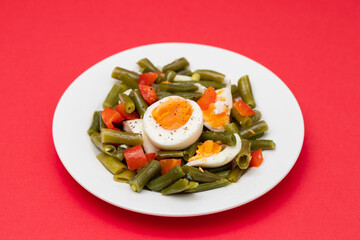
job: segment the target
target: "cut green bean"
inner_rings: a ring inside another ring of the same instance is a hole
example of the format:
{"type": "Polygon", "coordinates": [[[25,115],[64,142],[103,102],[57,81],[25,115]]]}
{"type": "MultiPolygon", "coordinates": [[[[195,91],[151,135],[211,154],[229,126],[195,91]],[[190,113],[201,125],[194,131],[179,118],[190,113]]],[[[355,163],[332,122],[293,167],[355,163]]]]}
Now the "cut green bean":
{"type": "Polygon", "coordinates": [[[202,171],[197,168],[185,165],[184,164],[183,169],[186,174],[186,177],[190,180],[198,182],[213,182],[218,180],[222,178],[213,173],[205,171],[202,171]]]}
{"type": "Polygon", "coordinates": [[[118,160],[123,161],[124,157],[124,151],[125,149],[118,146],[119,147],[115,147],[114,145],[107,144],[103,144],[102,151],[107,154],[118,159],[118,160]]]}
{"type": "Polygon", "coordinates": [[[171,92],[160,91],[162,92],[157,92],[158,98],[161,99],[170,96],[178,96],[183,97],[183,98],[192,100],[197,101],[202,95],[202,93],[196,92],[177,92],[169,93],[171,92]]]}
{"type": "Polygon", "coordinates": [[[245,117],[239,114],[239,112],[233,107],[231,110],[231,115],[239,124],[242,128],[247,126],[251,125],[252,121],[253,120],[249,117],[245,117]]]}
{"type": "Polygon", "coordinates": [[[129,76],[131,75],[126,74],[122,74],[120,75],[116,75],[116,79],[122,81],[122,83],[126,84],[129,88],[134,89],[138,89],[138,84],[137,80],[134,79],[129,76]]]}
{"type": "Polygon", "coordinates": [[[256,105],[253,95],[251,86],[248,75],[245,75],[238,80],[238,87],[240,94],[241,97],[244,102],[252,108],[254,108],[256,105]]]}
{"type": "Polygon", "coordinates": [[[245,139],[247,139],[251,137],[262,133],[268,130],[268,126],[264,120],[257,122],[240,130],[240,136],[245,139]]]}
{"type": "Polygon", "coordinates": [[[113,176],[113,179],[118,182],[129,183],[130,179],[132,179],[135,175],[136,173],[134,171],[126,170],[122,172],[113,176]]]}
{"type": "Polygon", "coordinates": [[[272,140],[268,140],[260,139],[258,140],[250,140],[251,146],[251,151],[260,150],[258,149],[267,150],[271,150],[275,149],[276,145],[275,144],[272,140]]]}
{"type": "Polygon", "coordinates": [[[143,140],[142,135],[138,133],[133,133],[125,132],[109,129],[101,129],[101,133],[100,135],[102,144],[103,143],[122,144],[133,146],[137,145],[142,144],[143,140]]]}
{"type": "Polygon", "coordinates": [[[145,112],[148,107],[148,105],[144,99],[143,98],[139,90],[137,88],[130,93],[130,97],[133,101],[135,105],[135,107],[137,111],[140,115],[142,118],[145,112]]]}
{"type": "Polygon", "coordinates": [[[235,167],[235,168],[231,170],[227,177],[228,180],[233,183],[237,182],[243,174],[245,170],[243,169],[238,168],[240,167],[235,167]]]}
{"type": "Polygon", "coordinates": [[[90,138],[91,140],[98,149],[102,151],[103,143],[101,142],[100,133],[96,132],[95,132],[91,134],[90,138]]]}
{"type": "Polygon", "coordinates": [[[147,187],[153,191],[160,191],[165,188],[167,187],[181,178],[185,175],[185,173],[182,168],[178,165],[177,164],[174,168],[167,173],[148,182],[147,187]]]}
{"type": "Polygon", "coordinates": [[[207,88],[211,86],[216,90],[219,89],[226,87],[226,84],[221,83],[213,81],[207,81],[201,80],[199,81],[193,80],[191,81],[183,81],[183,83],[198,83],[207,88]]]}
{"type": "Polygon", "coordinates": [[[211,140],[215,142],[219,141],[224,144],[231,146],[235,146],[236,144],[236,139],[234,135],[234,134],[226,132],[218,132],[206,131],[201,134],[200,139],[199,141],[203,142],[207,140],[211,140]]]}
{"type": "Polygon", "coordinates": [[[248,168],[250,163],[251,157],[250,141],[246,140],[247,139],[242,139],[242,144],[241,149],[239,153],[236,157],[235,159],[239,168],[242,169],[246,169],[248,168]]]}
{"type": "Polygon", "coordinates": [[[199,81],[201,77],[200,74],[196,73],[193,73],[191,76],[192,80],[197,81],[199,81]]]}
{"type": "Polygon", "coordinates": [[[189,67],[189,62],[183,57],[182,57],[164,66],[162,70],[164,72],[166,72],[170,70],[175,71],[175,72],[186,68],[188,65],[189,67]]]}
{"type": "Polygon", "coordinates": [[[183,151],[183,159],[187,162],[190,158],[194,156],[197,149],[198,144],[199,142],[197,141],[191,145],[183,151]]]}
{"type": "Polygon", "coordinates": [[[120,93],[128,89],[129,88],[126,84],[122,83],[118,83],[120,84],[114,84],[107,96],[103,103],[103,108],[113,107],[117,105],[119,101],[119,93],[120,93]]]}
{"type": "Polygon", "coordinates": [[[229,170],[232,168],[230,163],[229,163],[227,164],[226,164],[222,166],[215,168],[208,168],[205,170],[213,173],[216,173],[224,171],[229,170]]]}
{"type": "Polygon", "coordinates": [[[233,84],[232,86],[231,84],[231,90],[232,96],[234,99],[238,97],[240,97],[240,93],[238,89],[237,85],[233,84]]]}
{"type": "Polygon", "coordinates": [[[223,178],[223,179],[218,180],[214,182],[209,183],[205,183],[199,184],[195,189],[191,189],[184,191],[187,192],[200,192],[214,189],[223,187],[228,185],[231,183],[228,180],[223,178]]]}
{"type": "Polygon", "coordinates": [[[230,170],[227,170],[225,171],[215,173],[216,175],[222,177],[223,178],[227,178],[228,174],[229,176],[230,170]]]}
{"type": "Polygon", "coordinates": [[[162,195],[169,195],[178,193],[183,192],[186,190],[188,190],[195,189],[199,184],[196,182],[190,181],[186,179],[182,178],[184,179],[180,179],[166,188],[161,191],[162,195]]]}
{"type": "Polygon", "coordinates": [[[232,123],[225,125],[224,128],[226,132],[234,134],[235,133],[239,134],[240,130],[238,128],[235,123],[232,122],[232,123]]]}
{"type": "Polygon", "coordinates": [[[128,95],[121,93],[119,95],[120,101],[124,103],[124,107],[126,112],[128,113],[132,113],[135,109],[135,105],[133,101],[128,95]]]}
{"type": "Polygon", "coordinates": [[[148,69],[152,72],[161,71],[153,65],[149,59],[145,58],[142,59],[137,62],[137,63],[139,66],[145,69],[147,68],[148,69]]]}
{"type": "Polygon", "coordinates": [[[117,67],[116,66],[112,73],[112,77],[116,79],[121,80],[120,77],[122,75],[126,74],[130,76],[136,83],[138,83],[139,75],[138,73],[131,71],[128,70],[123,68],[117,67]]]}
{"type": "Polygon", "coordinates": [[[171,82],[173,82],[174,79],[177,74],[175,71],[169,70],[168,72],[167,70],[165,77],[166,81],[171,82]]]}
{"type": "Polygon", "coordinates": [[[176,92],[194,92],[198,90],[198,86],[192,83],[183,83],[178,82],[174,83],[160,83],[159,86],[159,91],[176,92]]]}
{"type": "Polygon", "coordinates": [[[90,137],[92,134],[96,132],[100,132],[100,125],[101,115],[101,111],[95,111],[93,115],[93,119],[91,124],[87,132],[90,137]]]}
{"type": "Polygon", "coordinates": [[[183,151],[159,151],[156,156],[157,159],[176,158],[182,158],[184,156],[183,151]]]}
{"type": "Polygon", "coordinates": [[[214,81],[222,83],[224,81],[225,77],[225,75],[223,74],[212,70],[200,69],[201,70],[197,70],[193,73],[197,73],[200,74],[201,78],[201,80],[207,80],[214,81]]]}
{"type": "Polygon", "coordinates": [[[250,140],[255,140],[261,138],[263,136],[264,136],[265,133],[263,132],[252,136],[247,139],[250,140]]]}
{"type": "Polygon", "coordinates": [[[260,111],[256,110],[254,110],[255,112],[255,114],[253,114],[249,117],[252,119],[252,123],[258,122],[261,118],[262,115],[260,111]]]}
{"type": "Polygon", "coordinates": [[[160,161],[152,160],[143,168],[129,181],[129,184],[132,190],[136,192],[140,192],[147,183],[154,177],[161,172],[161,164],[158,162],[160,161]]]}
{"type": "Polygon", "coordinates": [[[126,169],[127,169],[126,165],[117,159],[104,153],[101,153],[97,155],[97,159],[104,165],[107,170],[108,170],[113,174],[118,174],[126,169]]]}
{"type": "Polygon", "coordinates": [[[189,69],[184,69],[176,72],[178,73],[176,74],[180,75],[191,76],[193,74],[191,70],[189,69]]]}

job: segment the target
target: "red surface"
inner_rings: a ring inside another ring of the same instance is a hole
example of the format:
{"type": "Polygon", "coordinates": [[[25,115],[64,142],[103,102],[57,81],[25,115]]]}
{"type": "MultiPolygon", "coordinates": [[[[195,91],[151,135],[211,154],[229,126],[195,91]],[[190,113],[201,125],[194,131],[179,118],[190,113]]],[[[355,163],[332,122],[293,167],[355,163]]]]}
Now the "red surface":
{"type": "Polygon", "coordinates": [[[20,1],[0,0],[0,80],[1,142],[0,186],[1,192],[0,239],[135,239],[139,238],[158,239],[286,239],[360,239],[360,202],[359,128],[359,124],[360,28],[360,0],[339,1],[168,1],[37,1],[20,1]],[[94,197],[74,181],[64,168],[54,148],[51,131],[52,118],[56,105],[62,94],[72,81],[85,70],[102,59],[123,50],[145,44],[171,41],[201,43],[220,47],[237,52],[256,60],[276,73],[288,86],[297,98],[302,109],[305,122],[305,139],[303,148],[297,163],[287,177],[269,193],[250,203],[232,210],[207,216],[187,218],[169,218],[148,216],[127,211],[108,204],[94,197]]]}

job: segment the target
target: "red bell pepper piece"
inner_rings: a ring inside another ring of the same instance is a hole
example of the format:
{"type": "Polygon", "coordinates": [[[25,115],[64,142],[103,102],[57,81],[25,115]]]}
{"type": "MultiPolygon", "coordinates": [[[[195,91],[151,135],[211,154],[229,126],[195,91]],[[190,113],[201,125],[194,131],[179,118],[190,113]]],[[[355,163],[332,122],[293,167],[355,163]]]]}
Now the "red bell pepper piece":
{"type": "Polygon", "coordinates": [[[181,159],[161,159],[163,160],[159,160],[159,164],[160,163],[162,167],[161,174],[163,175],[170,171],[171,170],[177,165],[181,165],[181,159]]]}
{"type": "Polygon", "coordinates": [[[239,99],[238,101],[234,103],[234,107],[238,112],[241,115],[245,117],[251,116],[251,115],[255,113],[256,112],[252,110],[246,103],[239,99]]]}
{"type": "Polygon", "coordinates": [[[262,149],[261,149],[251,152],[251,160],[249,166],[250,167],[258,167],[262,164],[263,160],[262,149]]]}
{"type": "Polygon", "coordinates": [[[118,112],[110,107],[104,109],[101,114],[103,120],[108,129],[120,130],[116,128],[115,128],[113,124],[114,123],[118,123],[124,120],[124,117],[118,112]]]}
{"type": "Polygon", "coordinates": [[[214,88],[210,86],[211,87],[208,87],[200,98],[197,102],[197,103],[200,107],[203,110],[208,109],[211,103],[215,103],[217,94],[216,93],[214,88]]]}
{"type": "Polygon", "coordinates": [[[144,152],[141,146],[142,145],[138,145],[125,150],[124,151],[124,156],[129,170],[134,170],[143,167],[145,167],[148,162],[148,161],[144,152]]]}
{"type": "Polygon", "coordinates": [[[149,73],[144,73],[139,75],[139,82],[137,83],[145,85],[149,85],[149,86],[153,84],[157,78],[159,73],[151,72],[147,72],[149,73]]]}
{"type": "Polygon", "coordinates": [[[146,102],[150,105],[157,101],[158,99],[158,97],[156,93],[154,88],[150,86],[141,84],[139,84],[138,83],[141,94],[146,102]]]}
{"type": "Polygon", "coordinates": [[[127,113],[125,110],[125,103],[121,103],[117,106],[116,107],[116,111],[118,111],[125,119],[129,120],[138,119],[140,118],[139,114],[135,111],[131,113],[127,113]]]}
{"type": "Polygon", "coordinates": [[[149,162],[155,159],[156,153],[145,153],[148,163],[149,162]]]}

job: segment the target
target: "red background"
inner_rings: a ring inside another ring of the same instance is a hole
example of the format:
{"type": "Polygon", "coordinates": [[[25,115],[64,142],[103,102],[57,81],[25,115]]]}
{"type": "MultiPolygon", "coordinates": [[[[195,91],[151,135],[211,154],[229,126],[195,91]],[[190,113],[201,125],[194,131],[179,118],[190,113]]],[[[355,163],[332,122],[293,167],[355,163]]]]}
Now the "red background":
{"type": "Polygon", "coordinates": [[[360,202],[359,124],[360,28],[360,0],[337,1],[330,0],[318,1],[106,1],[22,1],[0,0],[0,107],[1,111],[0,142],[1,163],[0,184],[1,194],[0,239],[135,239],[139,238],[156,239],[319,239],[360,239],[360,202]],[[231,50],[251,58],[269,68],[283,80],[293,92],[302,108],[305,124],[305,138],[303,148],[297,163],[285,179],[269,193],[250,203],[232,210],[207,216],[184,218],[170,218],[149,216],[135,213],[112,206],[93,196],[76,183],[64,168],[55,150],[52,140],[52,120],[56,105],[64,91],[77,76],[97,62],[120,51],[141,45],[161,42],[190,42],[211,45],[231,50]]]}

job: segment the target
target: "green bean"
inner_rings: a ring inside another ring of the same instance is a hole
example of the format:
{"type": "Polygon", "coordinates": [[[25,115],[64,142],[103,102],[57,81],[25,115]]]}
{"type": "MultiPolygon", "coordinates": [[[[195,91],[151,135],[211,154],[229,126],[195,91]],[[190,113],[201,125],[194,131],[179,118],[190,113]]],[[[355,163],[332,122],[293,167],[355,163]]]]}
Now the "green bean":
{"type": "Polygon", "coordinates": [[[199,81],[194,80],[190,81],[183,81],[183,83],[198,83],[207,88],[211,86],[214,87],[215,90],[220,89],[226,87],[226,84],[221,83],[213,81],[209,81],[201,80],[199,81]]]}
{"type": "Polygon", "coordinates": [[[117,67],[113,70],[112,75],[112,77],[116,79],[120,80],[122,79],[119,79],[121,75],[127,74],[128,75],[137,83],[138,83],[139,75],[138,73],[131,71],[128,70],[123,68],[117,67]]]}
{"type": "Polygon", "coordinates": [[[184,164],[183,169],[186,174],[186,177],[190,180],[198,182],[213,182],[220,179],[222,178],[218,176],[217,175],[210,172],[205,171],[201,171],[197,168],[185,165],[184,164]]]}
{"type": "Polygon", "coordinates": [[[144,68],[140,69],[140,72],[144,73],[153,72],[151,69],[146,67],[147,68],[144,68]]]}
{"type": "Polygon", "coordinates": [[[230,163],[229,163],[227,164],[226,164],[222,166],[215,168],[208,168],[205,170],[213,173],[216,173],[224,171],[229,170],[232,168],[230,163]]]}
{"type": "Polygon", "coordinates": [[[177,74],[175,71],[169,70],[168,72],[167,70],[165,77],[166,81],[171,82],[173,82],[174,79],[177,74]]]}
{"type": "Polygon", "coordinates": [[[235,134],[224,132],[218,132],[206,131],[202,133],[200,137],[200,141],[203,142],[207,140],[211,140],[215,142],[219,141],[224,144],[231,146],[235,146],[236,144],[236,139],[234,135],[235,134]]]}
{"type": "Polygon", "coordinates": [[[142,135],[138,133],[133,133],[125,132],[109,129],[101,129],[101,133],[100,135],[102,144],[103,143],[122,144],[133,146],[137,145],[142,144],[143,140],[142,135]]]}
{"type": "Polygon", "coordinates": [[[90,138],[92,142],[93,142],[96,147],[102,151],[103,143],[101,141],[100,137],[100,133],[96,132],[95,132],[91,134],[90,138]]]}
{"type": "Polygon", "coordinates": [[[160,83],[159,86],[159,91],[176,92],[195,92],[197,89],[198,91],[198,86],[192,83],[183,83],[177,82],[175,83],[160,83]]]}
{"type": "Polygon", "coordinates": [[[123,171],[127,168],[126,165],[117,159],[104,153],[101,153],[97,155],[97,159],[103,164],[105,168],[113,174],[117,174],[123,171]]]}
{"type": "Polygon", "coordinates": [[[140,192],[147,183],[154,177],[159,173],[161,172],[161,164],[158,162],[160,161],[152,160],[143,168],[142,168],[140,172],[135,175],[129,182],[130,185],[132,190],[136,192],[140,192]]]}
{"type": "Polygon", "coordinates": [[[128,95],[120,93],[119,95],[120,101],[124,103],[124,107],[126,112],[128,113],[132,113],[135,109],[135,105],[131,98],[128,95]]]}
{"type": "Polygon", "coordinates": [[[237,85],[233,85],[235,84],[231,85],[231,90],[232,96],[235,100],[235,98],[240,97],[240,93],[238,89],[237,85]]]}
{"type": "Polygon", "coordinates": [[[116,158],[121,161],[124,159],[124,148],[118,147],[117,148],[113,145],[107,144],[103,144],[103,146],[102,151],[107,154],[111,156],[116,158]]]}
{"type": "Polygon", "coordinates": [[[247,126],[251,125],[252,121],[253,120],[249,117],[245,117],[239,114],[239,112],[233,107],[231,110],[231,116],[239,123],[242,128],[247,126]]]}
{"type": "Polygon", "coordinates": [[[177,92],[169,93],[171,92],[160,91],[162,92],[157,92],[158,98],[161,99],[170,96],[178,96],[183,97],[183,98],[192,100],[197,101],[202,95],[202,93],[196,92],[177,92]]]}
{"type": "Polygon", "coordinates": [[[158,75],[155,81],[157,85],[158,84],[162,82],[165,81],[166,81],[166,76],[164,77],[160,74],[158,72],[158,75]]]}
{"type": "Polygon", "coordinates": [[[239,130],[235,123],[231,122],[233,123],[230,123],[224,126],[225,131],[229,133],[234,133],[232,134],[236,133],[239,134],[240,131],[239,130]]]}
{"type": "Polygon", "coordinates": [[[195,189],[191,189],[184,191],[187,192],[200,192],[214,189],[223,187],[229,185],[230,183],[227,179],[223,178],[223,179],[218,180],[214,182],[209,183],[205,183],[199,184],[195,189]]]}
{"type": "Polygon", "coordinates": [[[276,145],[275,144],[272,140],[267,140],[261,139],[259,140],[250,140],[251,146],[251,151],[260,150],[258,149],[267,150],[271,150],[275,149],[276,145]]]}
{"type": "Polygon", "coordinates": [[[100,132],[100,125],[101,115],[101,111],[95,111],[93,114],[93,119],[91,125],[88,130],[87,132],[90,137],[92,134],[96,132],[100,132]]]}
{"type": "Polygon", "coordinates": [[[122,74],[120,75],[116,75],[116,79],[122,81],[122,83],[126,84],[129,88],[134,89],[138,89],[138,84],[137,80],[134,80],[134,79],[129,76],[131,75],[126,74],[122,74]]]}
{"type": "Polygon", "coordinates": [[[200,74],[201,78],[201,80],[207,80],[214,81],[222,83],[224,81],[225,77],[225,75],[221,73],[212,70],[208,70],[202,69],[201,70],[197,70],[193,73],[197,73],[200,74]]]}
{"type": "Polygon", "coordinates": [[[113,176],[113,179],[118,182],[128,183],[132,177],[133,178],[135,176],[135,172],[128,170],[126,170],[122,172],[113,176]]]}
{"type": "Polygon", "coordinates": [[[148,107],[148,105],[144,99],[143,98],[139,90],[137,88],[130,93],[130,97],[133,101],[135,105],[135,107],[137,111],[140,115],[142,118],[145,112],[148,107]]]}
{"type": "Polygon", "coordinates": [[[174,168],[167,173],[148,182],[147,187],[153,191],[160,191],[178,180],[185,175],[185,173],[182,168],[178,165],[177,164],[174,168]]]}
{"type": "Polygon", "coordinates": [[[250,140],[255,140],[261,138],[263,136],[264,136],[265,133],[263,132],[252,136],[247,139],[250,140]]]}
{"type": "Polygon", "coordinates": [[[171,63],[168,64],[163,67],[162,71],[165,72],[169,71],[170,70],[174,71],[178,71],[183,69],[189,66],[189,62],[183,57],[181,58],[176,60],[171,63]]]}
{"type": "Polygon", "coordinates": [[[169,92],[163,91],[159,91],[158,90],[157,95],[160,101],[163,97],[164,98],[169,96],[173,96],[174,94],[169,92]]]}
{"type": "Polygon", "coordinates": [[[196,73],[193,73],[191,76],[192,80],[197,81],[199,81],[201,77],[200,74],[196,73]]]}
{"type": "Polygon", "coordinates": [[[251,86],[248,75],[245,75],[238,80],[238,87],[240,94],[241,97],[244,102],[252,108],[254,108],[256,105],[253,95],[251,86]]]}
{"type": "Polygon", "coordinates": [[[155,83],[150,86],[153,87],[156,93],[157,91],[158,93],[159,84],[155,84],[155,83]]]}
{"type": "Polygon", "coordinates": [[[242,139],[242,144],[240,152],[238,154],[235,159],[239,168],[242,169],[247,169],[249,166],[251,158],[250,142],[248,140],[244,139],[242,139]]]}
{"type": "Polygon", "coordinates": [[[215,173],[216,175],[222,177],[223,178],[227,178],[228,174],[229,176],[230,170],[227,170],[225,171],[215,173]]]}
{"type": "Polygon", "coordinates": [[[160,71],[159,69],[154,66],[151,62],[151,61],[146,58],[144,58],[140,60],[137,63],[139,66],[145,69],[146,68],[150,69],[152,73],[153,72],[160,71]]]}
{"type": "Polygon", "coordinates": [[[157,159],[176,158],[182,158],[184,156],[183,151],[159,151],[156,156],[157,159]]]}
{"type": "Polygon", "coordinates": [[[227,178],[229,181],[234,183],[238,181],[243,174],[245,170],[243,169],[238,168],[240,167],[235,167],[235,168],[231,170],[227,177],[227,178]]]}
{"type": "Polygon", "coordinates": [[[196,188],[199,184],[196,182],[190,181],[186,179],[182,178],[184,179],[180,179],[171,185],[161,191],[162,195],[169,195],[182,192],[186,190],[188,190],[196,188]]]}
{"type": "Polygon", "coordinates": [[[183,151],[183,159],[187,162],[190,158],[194,156],[197,149],[198,144],[199,142],[197,141],[184,150],[183,151]]]}
{"type": "Polygon", "coordinates": [[[262,115],[260,111],[256,110],[254,110],[255,112],[255,114],[253,114],[249,117],[252,119],[252,123],[254,123],[260,120],[262,115]]]}
{"type": "Polygon", "coordinates": [[[264,132],[268,130],[268,126],[264,120],[257,122],[240,130],[240,135],[242,138],[247,139],[251,137],[259,134],[264,132]]]}
{"type": "Polygon", "coordinates": [[[103,103],[103,108],[113,107],[117,105],[119,101],[119,93],[120,93],[128,89],[129,88],[126,84],[122,83],[118,84],[114,84],[107,96],[103,103]]]}
{"type": "Polygon", "coordinates": [[[176,74],[180,75],[191,76],[193,74],[191,70],[189,69],[184,69],[176,72],[178,73],[176,74]]]}

